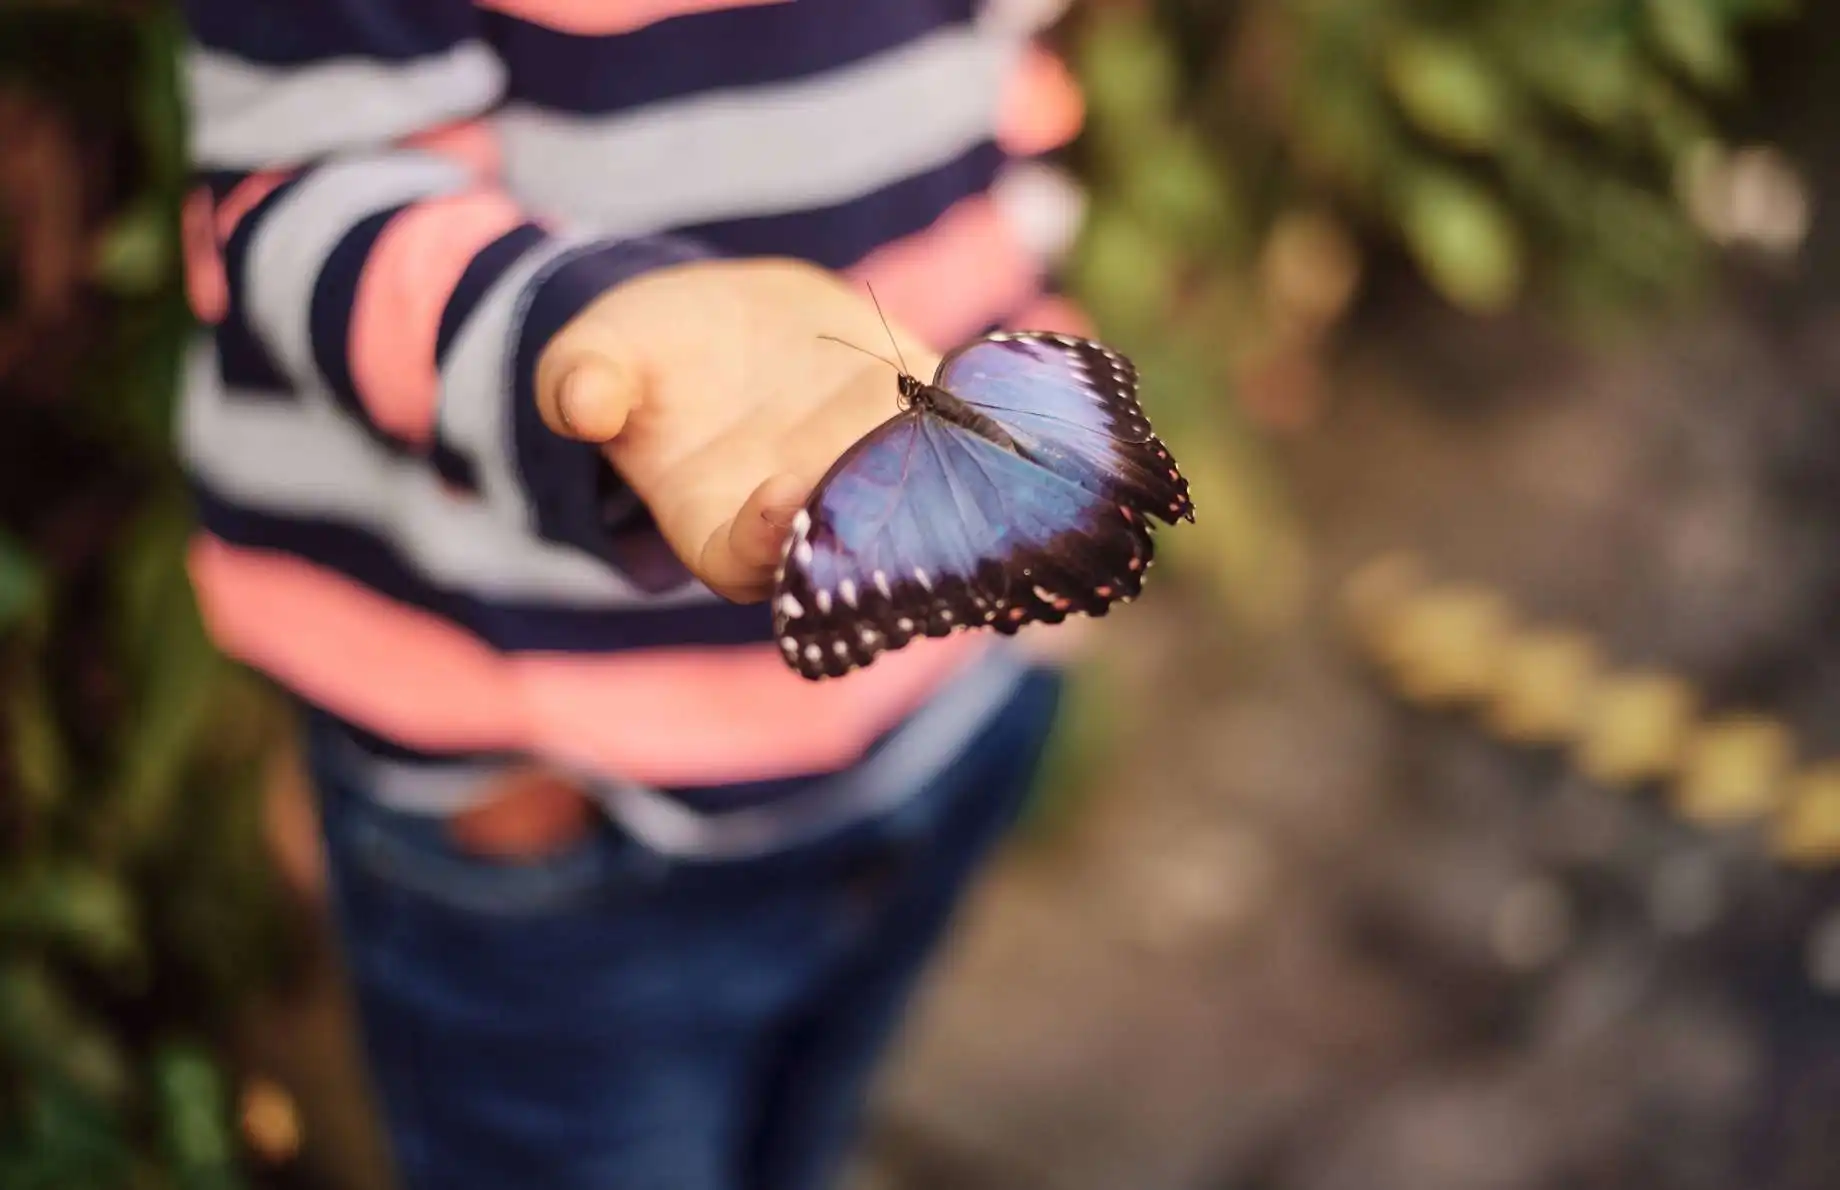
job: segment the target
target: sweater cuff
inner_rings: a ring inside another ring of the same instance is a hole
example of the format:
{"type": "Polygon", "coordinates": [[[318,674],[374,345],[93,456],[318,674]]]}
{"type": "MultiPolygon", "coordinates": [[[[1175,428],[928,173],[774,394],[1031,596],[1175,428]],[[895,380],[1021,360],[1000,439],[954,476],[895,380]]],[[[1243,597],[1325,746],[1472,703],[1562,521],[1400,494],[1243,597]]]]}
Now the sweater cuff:
{"type": "Polygon", "coordinates": [[[619,497],[624,486],[612,472],[597,445],[568,439],[551,431],[541,418],[534,393],[536,365],[549,340],[588,305],[614,287],[657,269],[707,258],[714,254],[696,243],[670,236],[593,244],[559,258],[532,281],[525,297],[525,312],[514,328],[513,383],[513,426],[517,468],[529,497],[537,532],[548,540],[573,545],[617,565],[623,552],[615,546],[626,534],[619,510],[634,510],[639,502],[619,497]]]}

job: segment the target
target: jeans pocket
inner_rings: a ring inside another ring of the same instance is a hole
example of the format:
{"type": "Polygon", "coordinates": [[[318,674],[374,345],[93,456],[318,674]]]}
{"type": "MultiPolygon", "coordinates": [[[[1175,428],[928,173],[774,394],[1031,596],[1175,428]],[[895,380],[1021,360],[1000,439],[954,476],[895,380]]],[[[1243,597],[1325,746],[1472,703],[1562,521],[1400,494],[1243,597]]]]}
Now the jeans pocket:
{"type": "Polygon", "coordinates": [[[601,814],[587,833],[559,849],[529,858],[504,858],[477,854],[454,843],[443,818],[413,814],[382,806],[363,792],[322,772],[317,774],[325,839],[353,873],[379,886],[459,912],[504,917],[536,917],[602,904],[647,881],[663,862],[601,814]]]}

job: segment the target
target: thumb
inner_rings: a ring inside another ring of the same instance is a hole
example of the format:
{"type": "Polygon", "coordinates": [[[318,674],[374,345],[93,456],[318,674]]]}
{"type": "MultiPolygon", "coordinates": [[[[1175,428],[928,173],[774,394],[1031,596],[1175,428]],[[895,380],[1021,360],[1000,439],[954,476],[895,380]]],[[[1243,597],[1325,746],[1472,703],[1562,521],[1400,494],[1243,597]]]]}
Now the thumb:
{"type": "Polygon", "coordinates": [[[619,434],[642,395],[636,368],[599,351],[580,351],[542,360],[536,391],[540,413],[547,427],[565,437],[596,443],[609,441],[619,434]]]}
{"type": "Polygon", "coordinates": [[[777,474],[762,482],[732,519],[715,529],[704,544],[699,561],[699,578],[724,596],[738,602],[752,602],[768,596],[785,541],[812,485],[793,474],[777,474]]]}

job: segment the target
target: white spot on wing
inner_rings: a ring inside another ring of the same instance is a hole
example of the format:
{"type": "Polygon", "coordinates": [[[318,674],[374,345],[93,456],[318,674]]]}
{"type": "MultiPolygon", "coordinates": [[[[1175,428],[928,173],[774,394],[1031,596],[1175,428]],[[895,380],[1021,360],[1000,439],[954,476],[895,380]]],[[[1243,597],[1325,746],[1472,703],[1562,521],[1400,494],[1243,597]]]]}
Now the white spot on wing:
{"type": "Polygon", "coordinates": [[[813,549],[810,542],[801,538],[797,543],[794,550],[797,560],[801,566],[809,566],[813,559],[813,549]]]}
{"type": "Polygon", "coordinates": [[[828,616],[832,607],[832,598],[829,591],[821,589],[816,592],[815,599],[819,614],[828,616]]]}
{"type": "Polygon", "coordinates": [[[853,580],[846,578],[839,582],[839,593],[844,603],[851,608],[857,607],[857,589],[853,580]]]}
{"type": "Polygon", "coordinates": [[[913,573],[916,580],[923,588],[929,592],[933,591],[933,585],[929,577],[923,569],[919,567],[915,567],[913,573]]]}
{"type": "Polygon", "coordinates": [[[811,527],[811,517],[806,509],[801,508],[796,514],[792,523],[793,532],[802,538],[807,535],[811,527]]]}
{"type": "Polygon", "coordinates": [[[873,580],[877,588],[884,598],[892,599],[892,591],[886,573],[882,570],[878,569],[873,572],[873,580]]]}
{"type": "Polygon", "coordinates": [[[806,645],[805,654],[808,660],[815,663],[821,659],[822,653],[820,646],[815,643],[806,645]]]}
{"type": "Polygon", "coordinates": [[[804,615],[804,608],[792,593],[786,593],[781,596],[779,606],[782,613],[789,619],[797,619],[804,615]]]}

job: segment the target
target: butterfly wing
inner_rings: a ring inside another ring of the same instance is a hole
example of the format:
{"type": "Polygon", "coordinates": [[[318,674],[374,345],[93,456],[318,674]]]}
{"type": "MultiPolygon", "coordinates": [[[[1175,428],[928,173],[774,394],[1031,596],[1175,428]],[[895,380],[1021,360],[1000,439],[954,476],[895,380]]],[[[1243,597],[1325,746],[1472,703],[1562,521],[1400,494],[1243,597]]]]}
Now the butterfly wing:
{"type": "Polygon", "coordinates": [[[1178,519],[1194,520],[1187,483],[1137,401],[1137,371],[1129,359],[1098,342],[1047,332],[1000,332],[978,339],[945,357],[937,373],[936,385],[999,422],[1031,459],[1065,479],[1137,513],[1173,524],[1178,519]]]}
{"type": "Polygon", "coordinates": [[[985,626],[1010,634],[1031,621],[1055,623],[1076,611],[1102,616],[1112,601],[1136,596],[1153,550],[1144,522],[1121,511],[1115,502],[921,409],[891,419],[860,442],[833,467],[795,523],[782,560],[772,609],[776,636],[787,663],[807,678],[837,677],[921,636],[941,637],[962,629],[985,626]]]}

